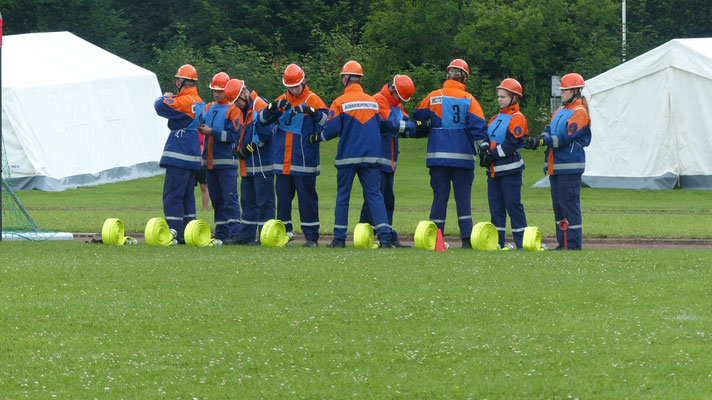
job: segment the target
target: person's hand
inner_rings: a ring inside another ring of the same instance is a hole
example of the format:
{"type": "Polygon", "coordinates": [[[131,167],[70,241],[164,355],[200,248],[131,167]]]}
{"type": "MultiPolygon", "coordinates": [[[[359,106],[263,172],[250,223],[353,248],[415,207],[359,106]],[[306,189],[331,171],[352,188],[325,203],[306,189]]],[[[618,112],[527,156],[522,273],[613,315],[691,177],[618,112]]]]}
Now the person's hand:
{"type": "Polygon", "coordinates": [[[198,127],[198,131],[202,134],[207,136],[212,134],[212,129],[208,126],[206,124],[202,124],[198,127]]]}
{"type": "Polygon", "coordinates": [[[311,134],[313,135],[309,135],[307,139],[309,144],[316,144],[321,140],[320,135],[316,134],[311,134]]]}
{"type": "Polygon", "coordinates": [[[482,154],[481,155],[481,160],[484,164],[485,167],[492,165],[494,161],[494,156],[491,151],[492,150],[488,149],[482,154]]]}
{"type": "Polygon", "coordinates": [[[279,109],[281,109],[284,111],[286,111],[290,109],[291,108],[291,104],[288,100],[284,99],[277,100],[279,101],[274,102],[274,106],[279,109]]]}
{"type": "Polygon", "coordinates": [[[528,136],[524,138],[523,148],[524,147],[525,149],[536,150],[542,143],[543,145],[543,138],[544,137],[540,136],[536,138],[529,136],[528,136]]]}
{"type": "Polygon", "coordinates": [[[304,105],[300,105],[293,108],[294,112],[298,114],[308,114],[312,116],[314,116],[317,114],[317,110],[313,107],[304,105]]]}
{"type": "Polygon", "coordinates": [[[254,150],[254,148],[251,143],[238,149],[237,147],[233,149],[233,156],[242,160],[243,160],[247,158],[251,155],[254,150]]]}
{"type": "Polygon", "coordinates": [[[171,98],[175,97],[174,93],[170,92],[165,92],[163,95],[164,97],[171,98]]]}
{"type": "Polygon", "coordinates": [[[418,120],[415,121],[416,129],[416,133],[415,137],[418,138],[427,137],[431,130],[431,121],[429,120],[422,121],[418,120]]]}

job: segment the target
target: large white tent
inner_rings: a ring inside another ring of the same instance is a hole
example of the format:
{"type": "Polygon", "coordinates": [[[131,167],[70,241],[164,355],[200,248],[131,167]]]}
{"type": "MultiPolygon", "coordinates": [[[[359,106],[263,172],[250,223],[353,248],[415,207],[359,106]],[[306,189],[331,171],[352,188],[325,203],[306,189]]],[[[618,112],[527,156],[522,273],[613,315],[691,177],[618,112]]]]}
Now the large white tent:
{"type": "Polygon", "coordinates": [[[87,185],[93,185],[156,175],[163,172],[158,163],[168,131],[164,120],[157,116],[152,103],[161,93],[155,74],[106,51],[68,32],[13,35],[3,37],[2,72],[2,114],[3,136],[13,184],[20,189],[61,190],[87,185]]]}
{"type": "MultiPolygon", "coordinates": [[[[586,148],[586,168],[582,178],[584,185],[601,188],[671,189],[678,185],[685,189],[712,189],[712,83],[712,38],[672,40],[650,51],[586,81],[583,93],[589,101],[592,135],[591,145],[586,148]]],[[[548,186],[548,179],[537,182],[536,186],[548,186]]]]}
{"type": "Polygon", "coordinates": [[[586,81],[585,95],[589,101],[592,124],[592,143],[586,150],[587,162],[583,180],[586,185],[593,187],[647,189],[671,189],[677,184],[686,189],[712,189],[712,74],[712,38],[672,40],[644,54],[586,81]]]}

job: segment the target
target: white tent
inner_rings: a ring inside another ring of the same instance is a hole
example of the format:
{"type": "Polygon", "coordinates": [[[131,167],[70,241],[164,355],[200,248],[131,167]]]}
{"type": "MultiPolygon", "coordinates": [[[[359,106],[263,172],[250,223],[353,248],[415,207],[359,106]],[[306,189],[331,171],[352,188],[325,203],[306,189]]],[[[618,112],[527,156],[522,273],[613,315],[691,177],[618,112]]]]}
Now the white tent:
{"type": "Polygon", "coordinates": [[[712,97],[712,38],[672,40],[644,54],[586,81],[583,93],[588,99],[592,124],[592,142],[586,149],[586,168],[582,178],[584,185],[601,188],[672,189],[677,184],[686,189],[712,189],[712,97]]]}
{"type": "Polygon", "coordinates": [[[157,116],[152,103],[161,93],[155,74],[108,52],[68,32],[13,35],[4,37],[2,60],[2,124],[4,141],[13,184],[20,189],[61,190],[87,185],[94,185],[162,174],[158,164],[167,133],[166,122],[157,116]]]}

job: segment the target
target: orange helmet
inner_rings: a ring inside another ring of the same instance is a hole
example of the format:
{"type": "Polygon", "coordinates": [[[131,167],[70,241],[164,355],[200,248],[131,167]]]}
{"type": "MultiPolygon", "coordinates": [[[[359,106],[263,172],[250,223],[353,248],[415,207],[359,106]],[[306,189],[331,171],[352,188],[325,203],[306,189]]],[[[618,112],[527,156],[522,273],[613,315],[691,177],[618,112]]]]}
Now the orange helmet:
{"type": "Polygon", "coordinates": [[[304,72],[298,65],[294,64],[289,64],[286,68],[284,72],[282,81],[284,86],[289,87],[294,87],[299,85],[304,82],[305,76],[304,72]]]}
{"type": "Polygon", "coordinates": [[[351,60],[344,64],[340,73],[342,75],[350,75],[363,76],[363,71],[361,66],[358,62],[351,60]]]}
{"type": "Polygon", "coordinates": [[[521,84],[516,80],[512,78],[505,78],[496,89],[503,89],[519,96],[523,96],[523,90],[521,84]]]}
{"type": "Polygon", "coordinates": [[[225,72],[219,72],[213,77],[209,87],[212,90],[225,90],[225,87],[230,78],[229,77],[225,72]]]}
{"type": "Polygon", "coordinates": [[[406,75],[396,75],[393,80],[393,85],[399,97],[405,102],[409,101],[411,97],[415,91],[414,84],[410,77],[406,75]]]}
{"type": "Polygon", "coordinates": [[[569,89],[582,88],[585,86],[585,82],[583,78],[580,74],[576,73],[570,73],[563,76],[561,80],[560,89],[569,89]]]}
{"type": "Polygon", "coordinates": [[[464,71],[469,77],[469,67],[467,63],[464,60],[460,59],[455,59],[451,61],[452,62],[448,65],[447,70],[448,70],[452,68],[456,68],[461,70],[464,71]]]}
{"type": "Polygon", "coordinates": [[[232,103],[238,98],[245,86],[244,81],[237,79],[230,79],[225,86],[224,93],[227,100],[232,103]]]}
{"type": "Polygon", "coordinates": [[[191,65],[189,64],[185,64],[180,67],[177,71],[175,75],[176,78],[180,78],[185,79],[192,80],[196,81],[198,79],[197,76],[197,72],[195,68],[191,65]]]}

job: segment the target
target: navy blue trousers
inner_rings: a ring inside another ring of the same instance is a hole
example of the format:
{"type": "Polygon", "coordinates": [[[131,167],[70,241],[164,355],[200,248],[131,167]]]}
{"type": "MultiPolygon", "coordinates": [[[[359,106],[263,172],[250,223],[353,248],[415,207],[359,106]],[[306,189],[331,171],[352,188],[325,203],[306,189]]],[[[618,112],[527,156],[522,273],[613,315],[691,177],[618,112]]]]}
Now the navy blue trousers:
{"type": "Polygon", "coordinates": [[[559,229],[558,224],[562,219],[567,218],[569,225],[567,236],[567,245],[568,249],[582,249],[582,216],[580,206],[580,198],[581,174],[560,174],[549,176],[550,185],[553,209],[555,215],[557,240],[560,246],[564,246],[564,237],[563,232],[559,229]]]}
{"type": "Polygon", "coordinates": [[[296,192],[298,199],[298,204],[301,224],[301,228],[305,235],[306,240],[313,241],[318,241],[319,237],[318,195],[316,191],[316,175],[276,175],[276,180],[275,184],[277,200],[277,218],[282,221],[285,225],[287,232],[292,232],[293,227],[291,214],[292,212],[292,203],[296,192]]]}
{"type": "Polygon", "coordinates": [[[177,233],[176,239],[182,240],[184,236],[184,228],[187,223],[196,218],[196,211],[194,193],[194,189],[197,171],[193,170],[170,166],[167,166],[164,180],[163,195],[163,207],[165,218],[168,224],[169,228],[174,229],[177,233]]]}
{"type": "MultiPolygon", "coordinates": [[[[389,226],[391,235],[391,240],[395,242],[398,240],[397,232],[393,229],[393,217],[395,205],[395,197],[393,188],[394,186],[394,174],[386,172],[382,170],[380,172],[381,177],[380,190],[383,196],[389,226]]],[[[366,197],[364,192],[364,202],[361,209],[360,222],[364,223],[368,223],[375,226],[370,210],[366,201],[366,197]]]]}
{"type": "Polygon", "coordinates": [[[335,209],[334,240],[339,241],[345,241],[348,227],[348,214],[350,195],[355,175],[358,175],[368,207],[374,219],[374,223],[378,237],[381,242],[388,242],[392,241],[383,196],[380,190],[380,169],[376,166],[371,166],[367,167],[341,167],[337,168],[337,195],[335,209]]]}
{"type": "Polygon", "coordinates": [[[240,231],[240,240],[246,242],[254,242],[256,237],[259,238],[259,234],[263,225],[269,220],[275,218],[275,199],[274,174],[265,175],[259,174],[258,175],[243,177],[241,179],[240,194],[242,210],[242,217],[240,231]]]}
{"type": "Polygon", "coordinates": [[[488,198],[492,224],[496,227],[499,235],[499,243],[500,247],[504,247],[505,243],[505,238],[506,218],[508,213],[511,221],[511,229],[515,244],[517,248],[522,248],[523,236],[527,223],[521,199],[522,172],[494,177],[488,176],[488,198]]]}
{"type": "Polygon", "coordinates": [[[214,237],[221,240],[231,237],[238,236],[240,225],[240,209],[237,188],[237,168],[228,168],[226,169],[207,169],[207,182],[209,194],[214,210],[214,221],[216,225],[214,237]]]}
{"type": "Polygon", "coordinates": [[[433,191],[433,200],[431,208],[430,217],[431,221],[435,223],[438,228],[444,231],[447,209],[447,204],[449,199],[451,183],[453,188],[456,205],[460,235],[462,239],[470,238],[473,226],[471,212],[471,198],[472,184],[474,177],[474,170],[467,168],[443,167],[430,167],[430,184],[433,191]]]}

